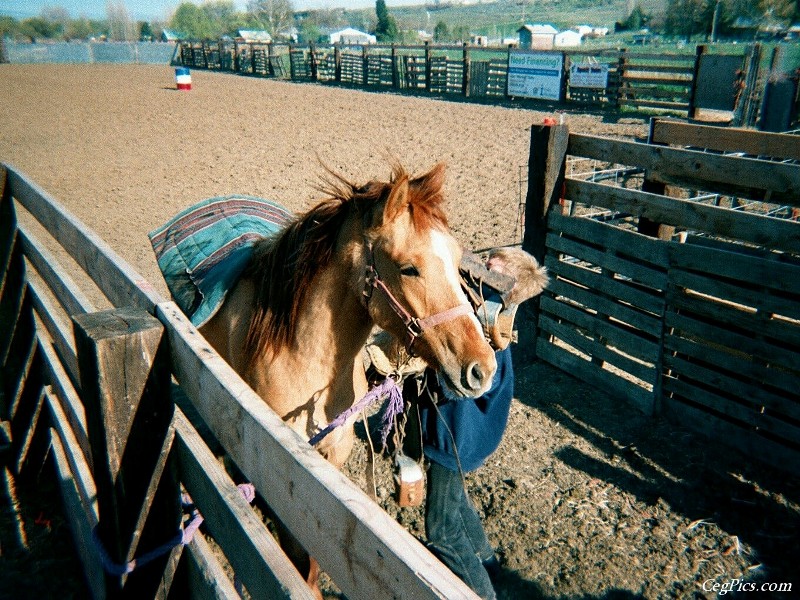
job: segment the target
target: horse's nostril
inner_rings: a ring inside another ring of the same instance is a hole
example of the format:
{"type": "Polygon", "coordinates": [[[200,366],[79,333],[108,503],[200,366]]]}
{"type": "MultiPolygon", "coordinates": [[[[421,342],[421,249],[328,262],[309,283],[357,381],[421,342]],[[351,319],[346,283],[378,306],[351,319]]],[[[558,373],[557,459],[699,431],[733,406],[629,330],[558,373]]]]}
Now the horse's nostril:
{"type": "Polygon", "coordinates": [[[486,376],[484,371],[478,362],[474,362],[467,367],[466,374],[467,383],[470,389],[478,389],[482,387],[486,376]]]}

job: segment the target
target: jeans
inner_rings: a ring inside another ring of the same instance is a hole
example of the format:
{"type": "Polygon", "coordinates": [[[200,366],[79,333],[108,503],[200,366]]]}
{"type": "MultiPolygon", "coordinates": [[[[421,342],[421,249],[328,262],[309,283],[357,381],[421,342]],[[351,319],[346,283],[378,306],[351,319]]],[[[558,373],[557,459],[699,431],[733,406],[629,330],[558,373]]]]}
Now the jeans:
{"type": "Polygon", "coordinates": [[[484,600],[494,600],[496,595],[487,572],[482,563],[494,557],[494,550],[489,543],[478,515],[464,488],[461,475],[432,461],[428,473],[428,485],[425,516],[426,535],[430,546],[435,555],[484,600]]]}

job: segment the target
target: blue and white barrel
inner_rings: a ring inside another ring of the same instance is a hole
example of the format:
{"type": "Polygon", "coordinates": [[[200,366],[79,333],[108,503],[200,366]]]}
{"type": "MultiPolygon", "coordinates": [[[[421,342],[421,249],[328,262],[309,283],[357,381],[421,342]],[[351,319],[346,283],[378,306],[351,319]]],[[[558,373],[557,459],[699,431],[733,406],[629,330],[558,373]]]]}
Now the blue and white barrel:
{"type": "Polygon", "coordinates": [[[178,90],[191,90],[191,77],[189,68],[183,67],[177,67],[175,70],[176,85],[178,90]]]}

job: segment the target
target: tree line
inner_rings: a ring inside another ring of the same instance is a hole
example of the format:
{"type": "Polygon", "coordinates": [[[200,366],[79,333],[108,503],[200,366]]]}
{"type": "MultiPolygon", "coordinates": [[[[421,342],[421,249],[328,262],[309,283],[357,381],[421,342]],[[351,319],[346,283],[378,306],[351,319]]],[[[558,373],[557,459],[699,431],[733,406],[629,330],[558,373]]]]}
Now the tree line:
{"type": "MultiPolygon", "coordinates": [[[[0,35],[20,40],[82,40],[94,38],[124,41],[160,39],[163,29],[170,29],[188,39],[218,39],[225,36],[235,37],[239,29],[266,30],[275,40],[296,40],[302,42],[327,41],[327,32],[349,26],[375,34],[379,42],[409,41],[417,35],[390,13],[384,0],[377,0],[374,9],[351,10],[340,8],[298,11],[290,0],[249,0],[245,11],[236,10],[233,0],[212,0],[197,4],[188,1],[180,4],[168,20],[161,22],[134,21],[129,15],[123,0],[106,0],[106,19],[72,18],[65,8],[54,6],[44,9],[38,16],[20,20],[0,15],[0,35]]],[[[735,35],[742,24],[767,25],[774,23],[795,23],[800,21],[800,0],[666,0],[664,14],[654,14],[644,9],[644,5],[628,0],[628,17],[615,25],[617,30],[640,30],[644,28],[670,36],[690,40],[698,35],[718,39],[735,35]]],[[[467,23],[439,19],[431,33],[435,42],[468,41],[471,32],[467,23]]]]}

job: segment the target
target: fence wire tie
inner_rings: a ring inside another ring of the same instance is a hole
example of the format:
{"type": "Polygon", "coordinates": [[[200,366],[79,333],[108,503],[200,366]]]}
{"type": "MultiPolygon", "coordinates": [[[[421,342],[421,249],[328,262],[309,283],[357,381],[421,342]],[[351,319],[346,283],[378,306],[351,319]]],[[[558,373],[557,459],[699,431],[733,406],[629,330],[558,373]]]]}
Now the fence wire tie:
{"type": "MultiPolygon", "coordinates": [[[[98,535],[98,526],[93,529],[92,536],[105,572],[113,576],[122,576],[131,573],[136,569],[149,563],[180,545],[185,546],[191,542],[196,532],[203,523],[203,518],[198,509],[194,508],[193,502],[188,494],[182,494],[182,507],[191,509],[191,519],[186,525],[181,527],[172,539],[150,551],[126,563],[117,563],[112,559],[98,535]]],[[[252,503],[255,497],[255,489],[251,482],[237,485],[237,488],[247,502],[252,503]]]]}

